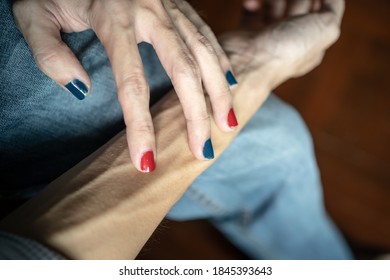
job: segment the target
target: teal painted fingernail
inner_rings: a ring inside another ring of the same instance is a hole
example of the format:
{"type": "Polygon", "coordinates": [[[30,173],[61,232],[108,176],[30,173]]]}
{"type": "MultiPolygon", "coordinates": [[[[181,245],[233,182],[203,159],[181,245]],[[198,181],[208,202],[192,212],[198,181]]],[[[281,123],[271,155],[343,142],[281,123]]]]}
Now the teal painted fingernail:
{"type": "Polygon", "coordinates": [[[226,72],[226,78],[230,86],[236,85],[237,83],[237,81],[231,71],[230,70],[226,72]]]}
{"type": "Polygon", "coordinates": [[[77,79],[75,79],[73,80],[64,86],[77,98],[77,99],[82,100],[85,98],[88,93],[88,89],[86,85],[84,83],[77,79]]]}
{"type": "Polygon", "coordinates": [[[214,153],[212,144],[211,139],[209,139],[205,142],[204,146],[203,151],[204,158],[209,160],[214,159],[214,153]]]}

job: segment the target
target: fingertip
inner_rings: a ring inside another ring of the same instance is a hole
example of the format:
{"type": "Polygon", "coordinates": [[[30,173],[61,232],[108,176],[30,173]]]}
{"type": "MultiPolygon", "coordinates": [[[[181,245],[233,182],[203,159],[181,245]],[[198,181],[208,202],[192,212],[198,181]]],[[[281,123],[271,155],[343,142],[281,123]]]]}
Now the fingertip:
{"type": "MultiPolygon", "coordinates": [[[[134,167],[140,172],[145,173],[149,173],[153,172],[156,168],[156,154],[154,149],[150,148],[143,149],[139,149],[130,144],[129,145],[129,151],[131,162],[132,162],[134,167]]],[[[129,144],[129,139],[128,142],[129,144]]]]}
{"type": "Polygon", "coordinates": [[[137,170],[143,173],[150,173],[154,171],[156,167],[156,146],[154,136],[153,127],[148,124],[139,126],[140,121],[134,120],[130,122],[128,120],[129,116],[128,113],[126,118],[125,116],[126,130],[127,140],[130,157],[132,163],[137,170]]]}
{"type": "Polygon", "coordinates": [[[212,143],[211,138],[208,138],[205,142],[203,148],[203,154],[204,160],[210,160],[214,159],[214,151],[212,143]]]}
{"type": "Polygon", "coordinates": [[[233,108],[232,107],[229,111],[227,119],[228,126],[233,130],[235,130],[237,128],[238,124],[238,122],[233,108]]]}
{"type": "Polygon", "coordinates": [[[214,152],[212,143],[211,138],[211,129],[209,121],[201,120],[203,121],[187,121],[188,144],[191,151],[195,158],[199,160],[204,161],[210,160],[214,158],[214,152]]]}
{"type": "Polygon", "coordinates": [[[90,92],[89,88],[85,83],[78,79],[74,79],[64,85],[65,88],[78,99],[81,100],[85,99],[85,98],[89,93],[90,92]]]}
{"type": "Polygon", "coordinates": [[[238,83],[236,79],[231,70],[229,70],[225,73],[226,79],[228,83],[231,88],[237,85],[238,83]]]}
{"type": "Polygon", "coordinates": [[[40,70],[50,78],[65,89],[75,97],[80,100],[83,100],[90,93],[91,87],[91,81],[86,71],[77,58],[64,42],[60,41],[54,41],[56,39],[50,37],[53,41],[45,47],[40,46],[32,49],[34,56],[34,58],[40,70]]]}
{"type": "Polygon", "coordinates": [[[214,158],[214,150],[212,142],[211,137],[206,137],[205,140],[197,140],[200,142],[194,143],[196,141],[190,141],[190,148],[192,153],[196,159],[202,161],[206,161],[213,160],[214,158]]]}
{"type": "Polygon", "coordinates": [[[152,145],[145,145],[140,144],[141,146],[139,147],[131,144],[128,137],[129,150],[131,161],[136,169],[141,172],[144,173],[149,173],[153,172],[156,168],[156,155],[155,148],[152,147],[152,145]]]}
{"type": "Polygon", "coordinates": [[[156,167],[154,152],[151,150],[142,154],[140,162],[140,171],[144,173],[150,173],[154,171],[156,167]]]}

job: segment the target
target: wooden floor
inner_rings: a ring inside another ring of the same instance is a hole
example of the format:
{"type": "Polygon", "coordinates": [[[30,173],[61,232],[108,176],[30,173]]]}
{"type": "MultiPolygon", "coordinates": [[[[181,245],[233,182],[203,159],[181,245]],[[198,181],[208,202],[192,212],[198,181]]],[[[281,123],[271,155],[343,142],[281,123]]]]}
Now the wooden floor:
{"type": "Polygon", "coordinates": [[[326,204],[331,215],[352,244],[360,250],[375,251],[390,251],[390,73],[389,69],[390,57],[390,1],[371,1],[348,1],[341,39],[329,52],[321,66],[315,71],[304,78],[287,83],[278,90],[280,96],[298,108],[312,132],[316,146],[317,157],[322,174],[326,204]]]}
{"type": "MultiPolygon", "coordinates": [[[[342,29],[342,36],[336,45],[331,48],[321,66],[305,77],[287,82],[275,92],[298,109],[306,121],[313,135],[319,164],[322,175],[327,209],[348,240],[357,258],[374,258],[383,253],[390,252],[390,74],[390,1],[384,0],[365,1],[361,0],[348,1],[342,29]]],[[[165,220],[138,257],[142,259],[243,259],[247,257],[227,242],[207,221],[199,221],[178,223],[165,220]]],[[[238,21],[233,16],[227,26],[225,16],[221,18],[208,16],[208,9],[215,15],[219,15],[217,1],[197,1],[217,31],[228,29],[238,21]]],[[[231,11],[234,1],[226,1],[227,11],[231,11]]]]}

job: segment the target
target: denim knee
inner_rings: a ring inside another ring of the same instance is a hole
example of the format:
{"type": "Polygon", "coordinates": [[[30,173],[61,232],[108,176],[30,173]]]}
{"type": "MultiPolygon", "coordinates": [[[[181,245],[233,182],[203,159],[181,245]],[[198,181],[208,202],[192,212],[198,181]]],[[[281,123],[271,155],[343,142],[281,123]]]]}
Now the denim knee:
{"type": "Polygon", "coordinates": [[[242,134],[246,134],[250,130],[249,137],[258,143],[262,140],[261,146],[266,147],[272,150],[272,153],[280,159],[284,158],[288,160],[288,163],[293,159],[304,157],[307,161],[312,161],[314,158],[313,143],[311,135],[304,121],[296,109],[281,100],[276,96],[271,94],[265,103],[255,115],[244,129],[242,134]],[[257,131],[252,133],[252,130],[256,130],[257,131]]]}
{"type": "Polygon", "coordinates": [[[296,109],[282,101],[276,96],[271,94],[264,104],[245,127],[232,145],[237,150],[236,155],[242,157],[244,151],[247,155],[247,160],[251,162],[256,169],[266,168],[270,170],[275,169],[290,173],[303,168],[309,168],[312,176],[318,176],[318,170],[314,153],[312,137],[304,121],[296,109]],[[244,144],[247,151],[243,150],[244,144]]]}

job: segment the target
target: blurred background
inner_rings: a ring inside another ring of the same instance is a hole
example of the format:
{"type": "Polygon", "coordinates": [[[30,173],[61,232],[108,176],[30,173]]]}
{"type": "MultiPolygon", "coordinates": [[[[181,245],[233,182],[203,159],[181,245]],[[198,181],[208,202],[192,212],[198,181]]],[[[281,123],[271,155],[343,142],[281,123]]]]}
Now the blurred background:
{"type": "MultiPolygon", "coordinates": [[[[276,94],[296,108],[304,118],[313,136],[324,188],[325,202],[327,210],[348,241],[357,259],[373,259],[380,258],[390,253],[390,72],[390,1],[386,0],[347,0],[340,40],[328,51],[322,64],[312,72],[304,77],[288,81],[276,90],[276,94]]],[[[247,257],[233,246],[215,229],[206,221],[174,222],[165,219],[139,255],[138,259],[246,259],[247,257]]],[[[234,29],[239,25],[242,6],[242,0],[196,0],[194,5],[217,34],[234,29]]]]}

